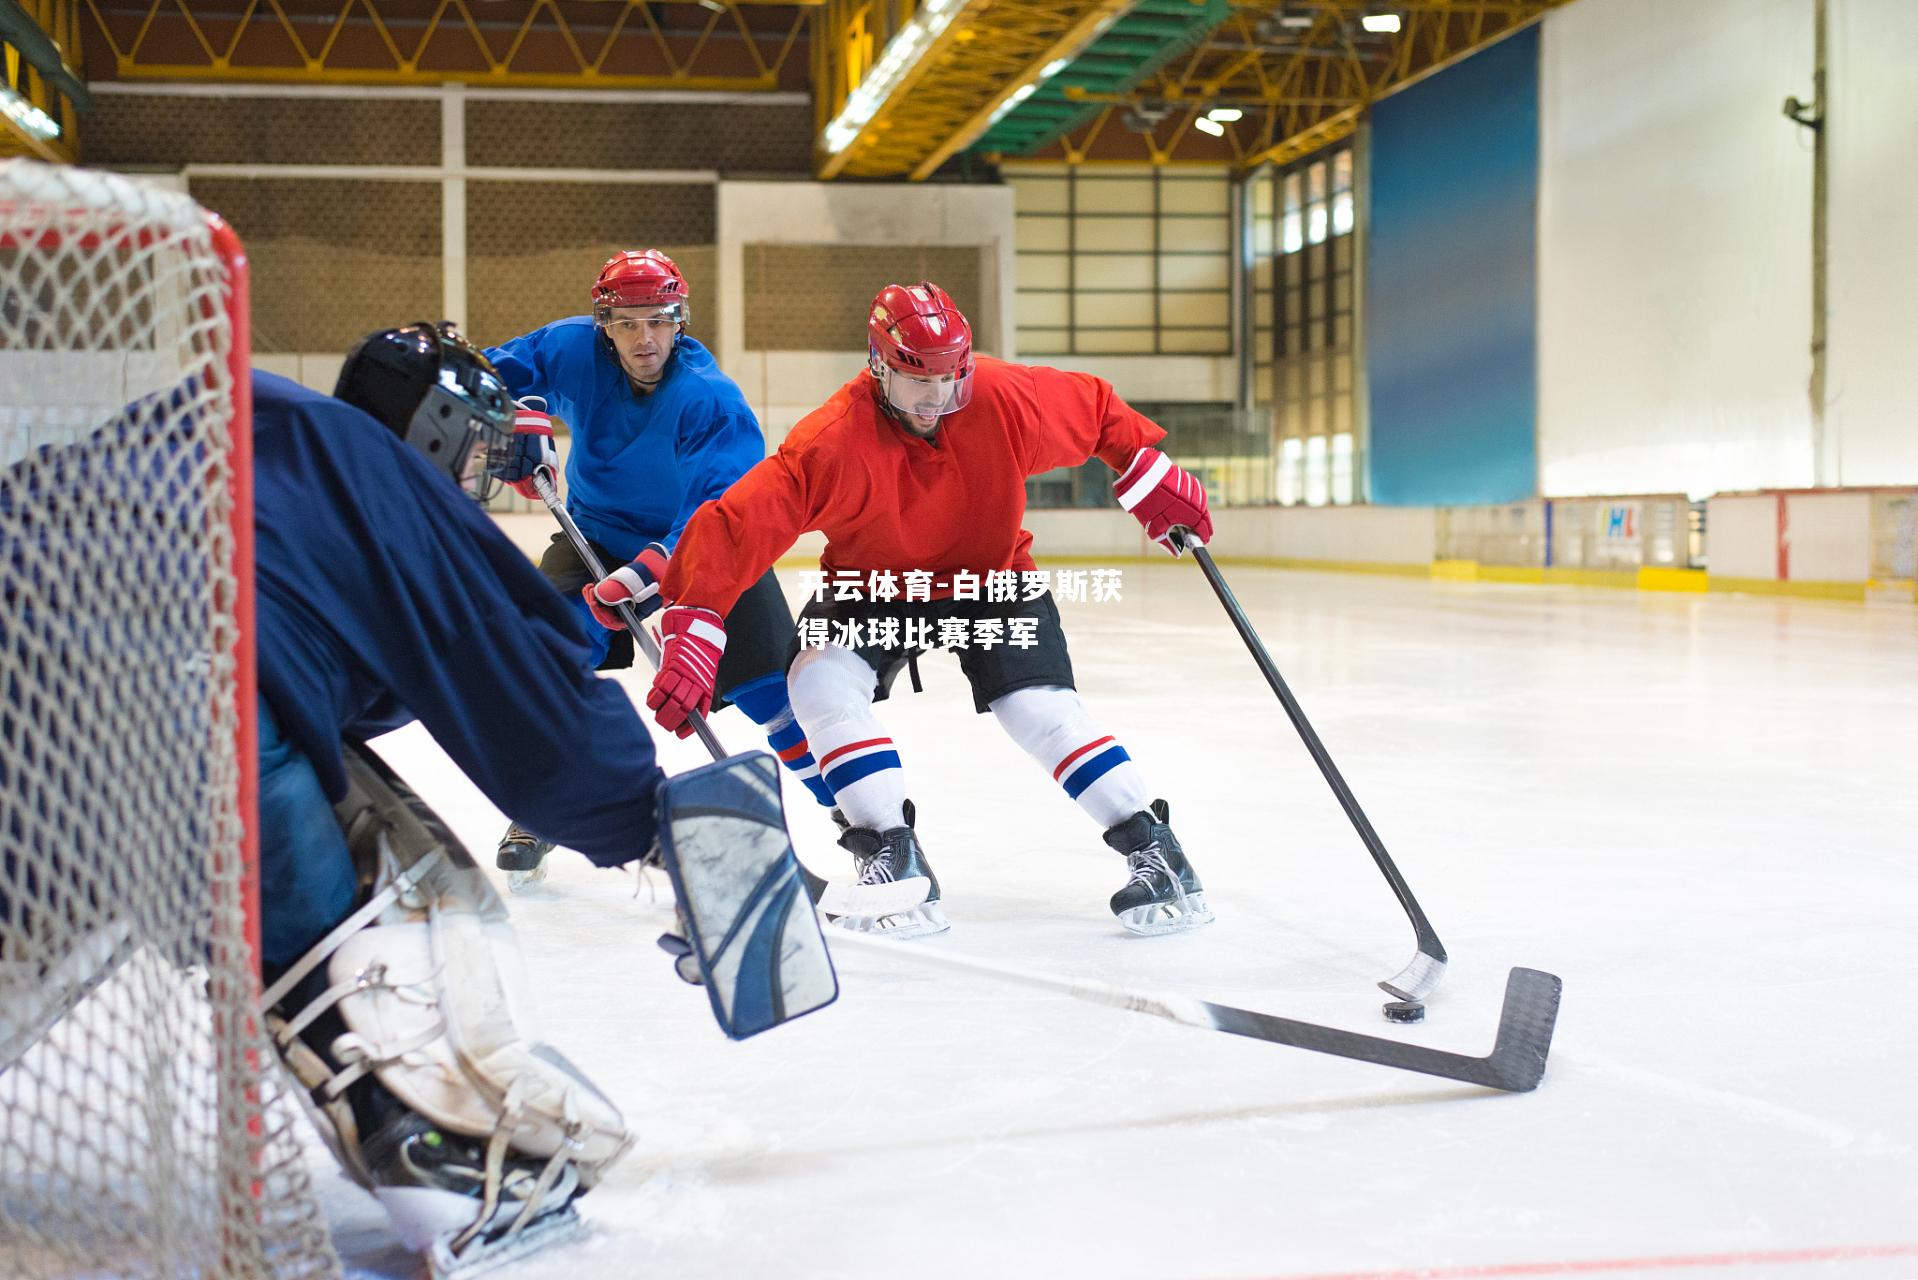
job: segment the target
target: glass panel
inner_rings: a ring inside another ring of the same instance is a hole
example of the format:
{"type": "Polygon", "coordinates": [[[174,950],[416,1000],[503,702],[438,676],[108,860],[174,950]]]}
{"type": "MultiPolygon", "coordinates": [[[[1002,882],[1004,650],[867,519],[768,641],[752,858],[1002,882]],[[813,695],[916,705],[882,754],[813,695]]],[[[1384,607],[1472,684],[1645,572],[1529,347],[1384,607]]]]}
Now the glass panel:
{"type": "Polygon", "coordinates": [[[1061,330],[1029,330],[1021,328],[1018,332],[1019,353],[1022,357],[1037,354],[1068,354],[1070,350],[1067,331],[1061,330]]]}
{"type": "Polygon", "coordinates": [[[1022,328],[1062,327],[1068,324],[1068,295],[1061,293],[1021,292],[1016,297],[1016,315],[1018,325],[1022,328]]]}
{"type": "Polygon", "coordinates": [[[1082,292],[1073,296],[1074,324],[1083,331],[1087,327],[1110,326],[1153,325],[1153,300],[1149,293],[1086,294],[1082,292]]]}
{"type": "Polygon", "coordinates": [[[1152,270],[1153,259],[1149,255],[1135,256],[1108,256],[1080,255],[1076,260],[1076,284],[1080,289],[1124,289],[1148,294],[1153,287],[1152,270]]]}
{"type": "Polygon", "coordinates": [[[1038,216],[1021,216],[1016,219],[1016,247],[1022,251],[1050,251],[1065,250],[1068,246],[1068,219],[1042,215],[1038,216]]]}
{"type": "Polygon", "coordinates": [[[1274,192],[1271,184],[1263,180],[1252,183],[1252,205],[1254,217],[1269,220],[1274,212],[1274,192]]]}
{"type": "Polygon", "coordinates": [[[1342,396],[1333,399],[1332,403],[1331,430],[1335,435],[1340,432],[1348,432],[1352,431],[1353,405],[1350,396],[1342,396]]]}
{"type": "Polygon", "coordinates": [[[1283,368],[1283,377],[1285,389],[1285,398],[1289,401],[1300,401],[1304,395],[1304,360],[1294,359],[1286,362],[1283,368]]]}
{"type": "Polygon", "coordinates": [[[1339,151],[1332,157],[1333,175],[1333,190],[1338,193],[1352,190],[1353,160],[1353,152],[1347,148],[1339,151]]]}
{"type": "Polygon", "coordinates": [[[1289,353],[1297,353],[1305,350],[1305,337],[1303,329],[1298,326],[1288,326],[1285,332],[1286,336],[1283,350],[1289,353]]]}
{"type": "Polygon", "coordinates": [[[1160,331],[1160,349],[1166,352],[1189,353],[1226,354],[1231,351],[1231,337],[1228,329],[1168,329],[1160,331]]]}
{"type": "Polygon", "coordinates": [[[1351,192],[1341,192],[1334,196],[1332,207],[1332,231],[1334,235],[1345,236],[1354,229],[1354,206],[1351,192]]]}
{"type": "Polygon", "coordinates": [[[1276,273],[1273,261],[1269,258],[1261,258],[1253,265],[1253,282],[1258,289],[1268,291],[1272,288],[1276,273]]]}
{"type": "Polygon", "coordinates": [[[1274,326],[1274,304],[1272,295],[1268,292],[1261,292],[1254,297],[1254,326],[1263,330],[1268,330],[1274,326]]]}
{"type": "Polygon", "coordinates": [[[1020,253],[1017,258],[1017,281],[1019,289],[1063,289],[1069,287],[1069,256],[1061,254],[1020,253]]]}
{"type": "Polygon", "coordinates": [[[1271,256],[1274,252],[1276,227],[1275,223],[1268,219],[1256,219],[1253,228],[1253,253],[1261,259],[1271,256]]]}
{"type": "Polygon", "coordinates": [[[1352,276],[1346,272],[1334,275],[1332,282],[1332,307],[1335,312],[1350,312],[1352,305],[1352,276]]]}
{"type": "Polygon", "coordinates": [[[1077,333],[1076,354],[1130,354],[1151,353],[1155,346],[1154,331],[1148,328],[1133,330],[1089,331],[1082,329],[1077,333]]]}
{"type": "Polygon", "coordinates": [[[1353,502],[1353,441],[1349,432],[1332,436],[1330,450],[1330,494],[1332,503],[1343,505],[1353,502]]]}
{"type": "Polygon", "coordinates": [[[1216,176],[1164,176],[1160,189],[1160,212],[1170,214],[1198,214],[1227,215],[1230,210],[1230,186],[1223,174],[1216,176]]]}
{"type": "Polygon", "coordinates": [[[1226,256],[1168,255],[1159,257],[1159,283],[1163,289],[1230,289],[1230,260],[1226,256]]]}
{"type": "Polygon", "coordinates": [[[1303,207],[1302,186],[1302,177],[1300,173],[1294,172],[1285,176],[1285,195],[1284,208],[1287,213],[1296,213],[1303,207]]]}
{"type": "MultiPolygon", "coordinates": [[[[1261,365],[1255,369],[1254,384],[1255,399],[1261,403],[1269,403],[1275,396],[1274,386],[1275,376],[1271,366],[1261,365]]],[[[1024,345],[1022,332],[1022,350],[1024,345]]]]}
{"type": "MultiPolygon", "coordinates": [[[[1075,246],[1078,250],[1150,252],[1153,247],[1154,220],[1149,217],[1096,217],[1080,216],[1073,219],[1075,246]]],[[[1022,236],[1021,247],[1027,247],[1022,236]]]]}
{"type": "Polygon", "coordinates": [[[1334,271],[1347,271],[1351,269],[1352,241],[1349,237],[1339,237],[1332,240],[1332,259],[1334,271]]]}
{"type": "Polygon", "coordinates": [[[1321,435],[1314,435],[1304,442],[1304,496],[1306,504],[1316,506],[1325,504],[1329,496],[1329,473],[1327,440],[1321,435]]]}
{"type": "Polygon", "coordinates": [[[1110,213],[1151,214],[1154,209],[1153,180],[1149,177],[1108,177],[1092,174],[1080,173],[1076,191],[1077,213],[1110,213]]]}
{"type": "Polygon", "coordinates": [[[1290,285],[1297,285],[1303,279],[1303,260],[1295,255],[1284,259],[1284,273],[1286,282],[1290,285]]]}
{"type": "Polygon", "coordinates": [[[1295,254],[1305,243],[1303,217],[1298,211],[1286,213],[1282,226],[1281,251],[1285,254],[1295,254]]]}
{"type": "Polygon", "coordinates": [[[1352,334],[1353,326],[1350,314],[1336,317],[1333,322],[1334,345],[1349,349],[1352,343],[1352,334]]]}
{"type": "Polygon", "coordinates": [[[1304,315],[1303,292],[1298,289],[1287,289],[1285,293],[1285,316],[1288,324],[1297,324],[1303,321],[1304,315]]]}
{"type": "Polygon", "coordinates": [[[1296,437],[1281,441],[1275,479],[1275,489],[1279,502],[1286,505],[1298,504],[1303,495],[1302,479],[1304,452],[1304,442],[1296,437]]]}
{"type": "Polygon", "coordinates": [[[1227,254],[1230,249],[1230,224],[1228,219],[1210,217],[1170,216],[1161,219],[1161,248],[1167,250],[1192,251],[1205,251],[1227,254]]]}
{"type": "Polygon", "coordinates": [[[1326,181],[1327,177],[1326,166],[1323,161],[1317,161],[1308,166],[1306,172],[1307,181],[1306,194],[1307,202],[1322,202],[1327,194],[1326,181]]]}
{"type": "Polygon", "coordinates": [[[1228,293],[1165,291],[1160,296],[1159,324],[1175,326],[1207,326],[1230,327],[1230,298],[1228,293]]]}
{"type": "Polygon", "coordinates": [[[1317,245],[1326,239],[1328,230],[1328,220],[1326,206],[1322,203],[1314,203],[1308,207],[1307,216],[1306,239],[1309,244],[1317,245]]]}
{"type": "Polygon", "coordinates": [[[1014,189],[1016,213],[1051,212],[1064,213],[1068,211],[1070,190],[1067,180],[1055,178],[1021,177],[1015,176],[1009,180],[1014,189]]]}
{"type": "Polygon", "coordinates": [[[1341,351],[1331,357],[1333,379],[1332,388],[1336,393],[1349,393],[1352,386],[1352,355],[1347,351],[1341,351]]]}

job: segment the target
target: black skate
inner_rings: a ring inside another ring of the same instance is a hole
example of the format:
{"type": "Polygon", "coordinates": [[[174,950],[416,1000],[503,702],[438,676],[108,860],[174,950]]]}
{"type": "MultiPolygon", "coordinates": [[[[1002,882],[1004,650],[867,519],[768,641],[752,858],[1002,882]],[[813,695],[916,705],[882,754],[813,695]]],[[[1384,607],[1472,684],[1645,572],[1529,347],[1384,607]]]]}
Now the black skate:
{"type": "Polygon", "coordinates": [[[1129,881],[1110,900],[1111,910],[1127,930],[1147,936],[1199,928],[1214,921],[1198,877],[1193,871],[1169,825],[1169,808],[1164,800],[1153,801],[1150,811],[1141,811],[1103,833],[1106,844],[1127,857],[1131,873],[1129,881]]]}
{"type": "Polygon", "coordinates": [[[849,931],[903,939],[932,935],[951,927],[941,907],[939,886],[919,844],[913,826],[916,815],[910,800],[904,805],[905,825],[880,832],[864,827],[849,827],[841,836],[838,843],[854,855],[859,886],[876,885],[918,877],[926,878],[930,887],[924,901],[912,910],[883,916],[828,916],[827,923],[849,931]]]}
{"type": "Polygon", "coordinates": [[[571,1203],[582,1191],[577,1168],[568,1160],[540,1161],[511,1155],[498,1162],[498,1181],[489,1187],[489,1143],[443,1130],[415,1112],[400,1110],[365,1140],[362,1151],[376,1197],[386,1207],[406,1245],[427,1254],[436,1277],[496,1266],[577,1234],[582,1226],[571,1203]]]}
{"type": "Polygon", "coordinates": [[[541,839],[517,823],[513,823],[499,844],[496,855],[496,867],[508,872],[508,888],[516,893],[544,880],[547,874],[546,859],[555,846],[553,842],[541,839]]]}

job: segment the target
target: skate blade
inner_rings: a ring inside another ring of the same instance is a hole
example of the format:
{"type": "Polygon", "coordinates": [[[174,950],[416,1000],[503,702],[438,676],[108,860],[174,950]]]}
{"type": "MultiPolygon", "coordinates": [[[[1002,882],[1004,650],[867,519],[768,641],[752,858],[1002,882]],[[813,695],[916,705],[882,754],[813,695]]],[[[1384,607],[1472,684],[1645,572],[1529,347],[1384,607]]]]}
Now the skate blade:
{"type": "Polygon", "coordinates": [[[934,935],[949,930],[950,924],[939,901],[925,902],[909,911],[877,916],[844,916],[828,917],[826,921],[831,927],[871,937],[882,937],[903,940],[934,935]]]}
{"type": "Polygon", "coordinates": [[[492,1242],[475,1242],[457,1257],[450,1252],[450,1234],[435,1241],[427,1256],[431,1280],[468,1280],[524,1258],[535,1252],[567,1243],[586,1235],[588,1228],[572,1205],[545,1215],[515,1235],[492,1242]]]}
{"type": "Polygon", "coordinates": [[[507,875],[507,885],[510,892],[517,893],[524,892],[545,881],[548,873],[546,862],[543,858],[538,865],[528,870],[510,870],[507,875]]]}
{"type": "Polygon", "coordinates": [[[1140,936],[1153,936],[1192,930],[1213,923],[1215,917],[1206,902],[1203,891],[1187,895],[1183,902],[1151,903],[1117,914],[1118,921],[1129,931],[1140,936]]]}

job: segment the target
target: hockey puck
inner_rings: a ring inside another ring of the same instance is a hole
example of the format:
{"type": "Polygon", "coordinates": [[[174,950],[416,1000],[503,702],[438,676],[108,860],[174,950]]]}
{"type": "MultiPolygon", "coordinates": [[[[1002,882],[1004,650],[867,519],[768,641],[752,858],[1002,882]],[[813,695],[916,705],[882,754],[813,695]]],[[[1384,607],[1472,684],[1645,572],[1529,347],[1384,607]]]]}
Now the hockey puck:
{"type": "Polygon", "coordinates": [[[1386,1020],[1402,1023],[1414,1023],[1422,1021],[1425,1013],[1425,1005],[1418,1001],[1394,1001],[1386,1003],[1381,1007],[1386,1020]]]}

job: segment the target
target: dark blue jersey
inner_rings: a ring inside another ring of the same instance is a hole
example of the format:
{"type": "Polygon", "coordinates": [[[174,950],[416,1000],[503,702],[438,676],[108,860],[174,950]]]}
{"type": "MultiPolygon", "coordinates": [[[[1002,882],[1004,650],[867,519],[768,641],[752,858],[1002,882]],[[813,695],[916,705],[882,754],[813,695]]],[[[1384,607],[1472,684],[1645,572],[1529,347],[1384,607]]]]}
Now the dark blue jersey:
{"type": "Polygon", "coordinates": [[[585,536],[629,562],[652,540],[674,546],[689,517],[703,502],[718,497],[766,454],[763,434],[743,394],[698,341],[680,334],[659,387],[647,395],[636,392],[589,315],[560,320],[486,351],[516,397],[543,396],[548,412],[567,423],[572,433],[566,469],[568,507],[585,536]]]}
{"type": "Polygon", "coordinates": [[[273,374],[253,376],[259,682],[286,735],[311,760],[329,797],[345,793],[341,740],[368,738],[416,717],[480,790],[514,820],[607,866],[644,855],[654,839],[654,791],[660,777],[649,736],[622,688],[591,673],[586,637],[568,604],[467,495],[381,424],[357,409],[273,374]]]}

